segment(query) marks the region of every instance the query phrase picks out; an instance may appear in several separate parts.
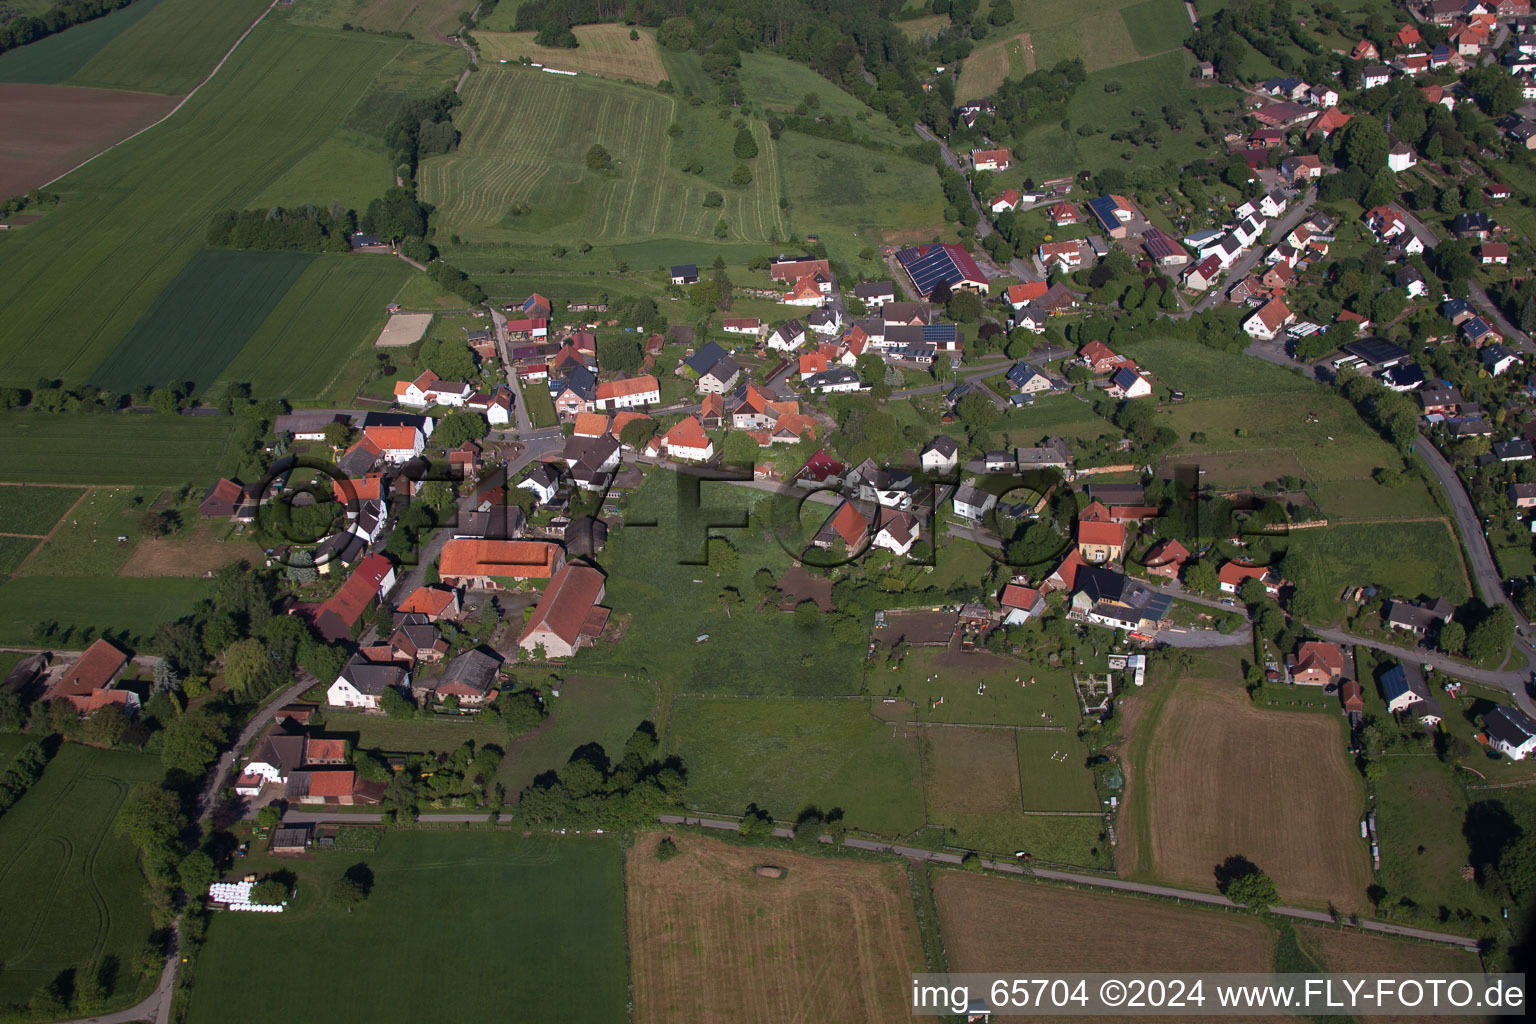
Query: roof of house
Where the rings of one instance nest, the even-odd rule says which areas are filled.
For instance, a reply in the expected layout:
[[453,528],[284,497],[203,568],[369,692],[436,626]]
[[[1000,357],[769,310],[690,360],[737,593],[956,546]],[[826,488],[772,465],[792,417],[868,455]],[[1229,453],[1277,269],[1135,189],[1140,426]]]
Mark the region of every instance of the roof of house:
[[1485,730],[1490,738],[1517,747],[1524,746],[1536,733],[1536,724],[1518,708],[1500,705],[1484,715]]
[[1273,298],[1254,314],[1270,332],[1279,330],[1292,314],[1284,302],[1278,298]]
[[1163,259],[1181,257],[1187,258],[1188,254],[1183,247],[1159,229],[1154,227],[1145,232],[1142,236],[1143,249],[1155,259]]
[[467,539],[450,539],[442,549],[439,562],[439,574],[444,577],[491,577],[546,578],[553,576],[560,545],[547,542],[528,540],[491,540]]
[[855,549],[862,543],[870,525],[868,520],[851,502],[844,500],[828,518],[817,536],[834,536],[841,540],[849,549]]
[[537,629],[549,630],[573,647],[577,643],[588,615],[603,593],[605,580],[601,572],[589,566],[573,563],[565,566],[543,592],[522,635],[524,640]]
[[701,376],[711,369],[717,362],[727,357],[726,351],[717,343],[710,341],[701,346],[694,354],[686,360],[686,364]]
[[402,666],[390,663],[380,663],[371,661],[359,652],[343,668],[340,677],[352,685],[359,693],[375,696],[382,694],[386,688],[392,688],[400,686],[406,678],[406,671]]
[[1309,641],[1301,644],[1291,658],[1291,671],[1296,672],[1319,668],[1335,678],[1342,675],[1344,667],[1342,648],[1336,644],[1319,641]]
[[1006,299],[1011,304],[1020,304],[1030,302],[1043,296],[1050,286],[1045,282],[1030,282],[1009,286],[1006,290]]
[[1219,582],[1232,586],[1236,586],[1249,579],[1259,579],[1262,583],[1269,575],[1269,570],[1264,567],[1246,565],[1233,561],[1226,561],[1218,571]]
[[695,416],[689,416],[677,423],[665,433],[663,440],[667,446],[695,449],[702,449],[710,445],[710,441],[699,419]]
[[1095,364],[1107,360],[1116,360],[1120,357],[1102,341],[1092,340],[1083,345],[1077,354],[1083,361],[1090,364]]
[[615,399],[659,391],[659,384],[656,377],[648,374],[633,377],[598,383],[595,396],[599,399]]
[[1185,546],[1175,539],[1170,538],[1161,541],[1148,551],[1146,558],[1146,564],[1150,566],[1160,566],[1172,563],[1181,563],[1189,559],[1190,553]]
[[414,450],[420,432],[417,428],[409,426],[369,426],[364,428],[365,438],[382,450]]
[[1026,610],[1033,608],[1041,598],[1041,593],[1037,589],[1018,584],[1012,583],[1005,585],[999,599],[1002,608],[1016,608]]
[[500,658],[477,648],[466,651],[448,663],[441,678],[436,683],[437,690],[453,692],[461,690],[482,695],[488,694],[495,686],[501,663]]
[[335,614],[349,627],[357,623],[373,600],[378,597],[382,581],[393,571],[394,565],[382,554],[374,553],[365,558],[337,591],[320,606],[321,613],[328,612]]
[[924,295],[930,295],[940,283],[952,286],[964,282],[986,283],[988,279],[968,252],[956,243],[925,245],[903,249],[897,252],[897,259],[907,271],[918,291]]
[[1123,524],[1105,521],[1080,520],[1077,527],[1077,538],[1079,545],[1123,546],[1125,538],[1125,528]]
[[59,676],[49,691],[49,696],[86,696],[93,690],[106,687],[117,673],[127,664],[128,655],[106,640],[98,639],[89,646],[74,663]]
[[1075,594],[1084,594],[1094,602],[1105,601],[1120,601],[1125,593],[1127,578],[1124,574],[1113,569],[1089,565],[1084,565],[1077,569],[1073,589]]
[[1141,379],[1140,374],[1130,367],[1121,367],[1114,375],[1111,382],[1111,386],[1126,392],[1135,385]]
[[441,616],[456,602],[456,593],[449,588],[438,586],[423,586],[415,589],[396,607],[396,613],[419,613],[434,616]]

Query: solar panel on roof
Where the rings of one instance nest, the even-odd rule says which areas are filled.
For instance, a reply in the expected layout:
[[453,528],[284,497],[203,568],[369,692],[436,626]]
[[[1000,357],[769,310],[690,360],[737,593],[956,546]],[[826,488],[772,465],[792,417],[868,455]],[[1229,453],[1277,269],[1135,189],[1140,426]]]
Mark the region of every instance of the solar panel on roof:
[[929,341],[942,341],[953,340],[957,335],[957,329],[955,325],[949,324],[935,324],[931,325],[921,325],[922,340]]

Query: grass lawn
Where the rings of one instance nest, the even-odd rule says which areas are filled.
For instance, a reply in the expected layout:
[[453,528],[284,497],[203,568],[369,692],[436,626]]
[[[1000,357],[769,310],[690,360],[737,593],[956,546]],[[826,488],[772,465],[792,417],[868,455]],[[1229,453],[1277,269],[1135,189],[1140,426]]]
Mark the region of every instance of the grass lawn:
[[985,852],[1005,859],[1022,849],[1035,860],[1051,863],[1104,869],[1112,867],[1112,850],[1105,837],[1103,820],[1099,817],[1027,816],[1008,814],[951,814],[942,823],[948,830],[946,841],[950,844]]
[[1091,771],[1086,767],[1087,747],[1075,734],[1018,730],[1014,733],[1018,752],[1020,785],[1024,809],[1032,811],[1096,811],[1101,807]]
[[35,483],[174,485],[190,482],[205,483],[230,470],[229,440],[234,423],[233,418],[147,415],[93,416],[12,411],[0,413],[0,434],[8,439],[0,452],[0,480]]
[[1443,514],[1433,495],[1421,479],[1409,475],[1401,486],[1395,487],[1384,486],[1369,478],[1324,480],[1310,486],[1309,490],[1321,511],[1332,520],[1367,519],[1403,516],[1437,516]]
[[1179,47],[1194,31],[1180,0],[1144,0],[1123,8],[1120,13],[1138,54],[1145,57]]
[[522,393],[534,428],[554,426],[558,421],[558,415],[553,404],[553,400],[545,383],[538,381],[522,384]]
[[31,631],[39,622],[50,621],[78,629],[110,630],[114,635],[126,634],[130,647],[150,636],[159,624],[188,614],[195,603],[207,596],[208,582],[200,578],[141,578],[89,576],[40,576],[13,579],[0,585],[0,643],[22,645],[31,643]]
[[1422,595],[1443,596],[1456,605],[1469,599],[1470,591],[1459,545],[1448,524],[1442,521],[1343,524],[1322,529],[1291,532],[1289,542],[1291,549],[1311,556],[1315,578],[1333,598],[1346,587],[1368,585],[1384,588],[1387,593],[1413,598]]
[[[0,55],[0,81],[37,84],[56,84],[66,81],[88,63],[94,55],[118,36],[151,13],[162,0],[139,0],[127,7],[75,26]],[[52,3],[43,3],[35,14],[52,7]]]
[[566,673],[559,686],[560,696],[554,699],[550,717],[538,730],[507,743],[504,735],[500,743],[508,752],[497,775],[511,797],[515,797],[543,772],[563,767],[576,749],[593,742],[600,743],[613,761],[621,760],[625,744],[641,722],[651,721],[659,724],[658,687],[648,679]]
[[[882,668],[883,662],[869,662],[867,684],[874,693],[900,682],[905,697],[918,705],[918,719],[932,722],[1062,727],[1071,732],[1076,729],[1080,716],[1069,672],[981,651],[963,653],[943,648],[911,648],[899,673]],[[985,684],[985,693],[977,694],[981,684]],[[940,698],[943,704],[930,706]]]
[[166,381],[190,381],[198,393],[207,387],[241,351],[257,329],[316,258],[308,253],[202,250],[184,266],[91,377],[92,385],[124,393],[142,386],[162,387]]
[[1378,835],[1382,854],[1381,883],[1395,896],[1407,895],[1432,915],[1438,907],[1447,907],[1453,913],[1463,908],[1481,916],[1496,916],[1498,908],[1475,882],[1461,879],[1461,867],[1469,862],[1469,849],[1463,830],[1468,802],[1460,782],[1433,755],[1380,758],[1388,771],[1375,785]]
[[372,343],[387,318],[386,308],[410,278],[421,276],[404,262],[389,256],[320,256],[307,266],[220,375],[219,380],[248,382],[257,396],[277,395],[299,399],[319,397],[329,391],[347,360],[361,351],[372,361]]
[[504,747],[507,739],[506,730],[496,725],[482,724],[468,718],[460,722],[444,717],[434,720],[394,720],[383,716],[344,711],[326,710],[324,733],[328,736],[341,736],[350,740],[355,748],[375,750],[385,754],[430,752],[450,752],[468,740],[479,746],[488,744]]
[[161,0],[153,12],[111,39],[67,80],[70,85],[120,89],[176,95],[185,94],[202,81],[240,36],[269,4],[268,0],[222,0],[216,4],[200,0]]
[[59,749],[39,780],[0,821],[0,905],[4,905],[6,926],[0,930],[0,1003],[25,1003],[35,990],[66,970],[116,965],[111,1004],[127,1006],[148,993],[153,981],[139,982],[128,965],[150,935],[149,914],[140,897],[143,879],[137,864],[137,853],[128,841],[111,835],[117,809],[134,783],[157,781],[163,772],[157,757],[66,744]]
[[[821,696],[858,692],[862,650],[835,642],[826,616],[804,625],[773,607],[754,613],[757,600],[752,577],[758,568],[769,568],[777,579],[790,567],[790,555],[760,528],[740,528],[748,509],[764,498],[764,492],[725,483],[702,483],[695,506],[681,484],[691,479],[665,470],[652,471],[640,489],[623,501],[624,529],[612,536],[600,559],[608,577],[608,601],[618,617],[633,616],[620,646],[585,648],[573,659],[576,669],[601,671],[610,666],[632,671],[644,670],[684,692]],[[726,539],[738,552],[734,567],[701,563],[705,533]],[[744,607],[732,608],[720,598],[732,587],[746,599]],[[708,641],[696,644],[695,638],[707,634]]]
[[[752,162],[756,180],[747,188],[722,187],[707,171],[702,182],[680,172],[684,159],[707,156],[714,148],[694,154],[666,133],[670,123],[707,117],[701,108],[688,108],[669,96],[633,85],[594,78],[565,78],[515,66],[493,66],[472,77],[455,121],[464,136],[457,152],[425,161],[420,172],[423,199],[437,205],[442,229],[462,236],[466,243],[521,241],[568,245],[583,239],[595,244],[655,237],[712,238],[718,219],[727,221],[730,239],[763,242],[788,230],[777,203],[781,190],[773,146],[764,124],[752,121],[760,155]],[[586,169],[584,157],[593,143],[604,145],[614,161],[613,174]],[[723,206],[713,209],[702,205],[707,191],[722,191]],[[714,176],[729,175],[735,162],[720,160]],[[526,203],[531,209],[522,217],[511,214],[514,203]],[[525,145],[530,137],[546,140],[539,148]],[[728,123],[715,120],[715,136]]]
[[1169,387],[1184,391],[1190,400],[1247,396],[1267,396],[1323,393],[1326,389],[1296,373],[1246,355],[1225,352],[1196,343],[1149,337],[1123,346],[1125,353]]
[[673,701],[667,729],[666,750],[683,757],[689,772],[688,804],[695,811],[739,814],[753,801],[780,820],[792,820],[805,806],[843,810],[848,827],[891,835],[907,834],[924,823],[921,774],[916,741],[900,734],[903,726],[876,719],[867,700],[807,700],[680,697]]
[[31,486],[0,486],[0,521],[7,533],[26,534],[46,534],[66,511],[79,500],[85,491],[78,487]]
[[910,131],[897,126],[884,116],[873,111],[848,92],[839,88],[805,65],[766,51],[742,53],[739,77],[748,100],[782,112],[792,110],[810,94],[817,96],[816,116],[853,119],[856,132],[891,142],[911,141],[915,138]]
[[[616,841],[592,838],[526,838],[502,832],[391,832],[374,853],[328,852],[303,860],[269,858],[269,869],[289,869],[299,877],[299,894],[283,915],[223,914],[216,917],[197,961],[188,1022],[269,1022],[273,1009],[266,1000],[250,998],[252,958],[283,982],[285,1000],[304,1007],[305,1018],[471,1021],[505,1015],[509,1003],[528,1019],[553,1022],[626,1021],[627,971],[622,854]],[[360,861],[375,875],[371,896],[349,913],[329,906],[322,897],[327,886]],[[349,963],[347,985],[314,968],[318,960],[337,956]],[[399,956],[408,936],[410,966],[404,969]]]
[[797,232],[818,234],[834,258],[856,263],[860,251],[881,241],[890,244],[910,244],[948,235],[949,226],[943,221],[943,202],[934,168],[904,158],[878,153],[864,147],[786,132],[778,142],[792,221]]
[[[139,537],[138,517],[154,503],[160,492],[158,488],[123,488],[94,488],[70,510],[71,515],[59,524],[52,537],[41,545],[24,569],[24,576],[52,575],[57,576],[113,575],[128,560]],[[126,537],[127,541],[119,542],[118,537]]]
[[251,200],[251,207],[264,209],[273,206],[300,207],[306,204],[326,205],[335,200],[360,211],[393,184],[387,159],[382,149],[357,133],[345,130],[322,142],[292,165],[283,175]]
[[[401,41],[367,34],[320,32],[264,24],[256,29],[213,80],[172,119],[71,174],[57,186],[65,202],[0,248],[0,303],[8,312],[7,328],[0,344],[0,381],[31,387],[40,376],[84,381],[129,333],[203,245],[210,216],[219,211],[246,206],[300,158],[329,137],[366,88],[369,81],[404,45]],[[198,9],[227,14],[246,6],[247,0],[231,4],[193,4]],[[177,0],[163,0],[155,15],[184,6]],[[0,471],[0,480],[21,478]],[[219,337],[203,341],[218,348]]]

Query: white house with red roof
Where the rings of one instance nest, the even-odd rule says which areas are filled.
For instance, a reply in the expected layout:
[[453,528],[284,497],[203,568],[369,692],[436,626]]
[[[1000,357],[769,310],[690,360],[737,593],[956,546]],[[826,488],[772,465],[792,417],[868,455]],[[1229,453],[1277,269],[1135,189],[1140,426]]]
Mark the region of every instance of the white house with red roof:
[[1272,298],[1244,322],[1243,328],[1246,333],[1258,340],[1273,340],[1295,317],[1282,300],[1278,298]]
[[715,450],[700,421],[695,415],[682,420],[663,434],[656,437],[648,444],[646,453],[687,461],[706,461],[714,456]]
[[598,411],[640,408],[660,402],[659,381],[652,375],[647,374],[638,376],[598,383],[595,392],[595,406]]
[[998,213],[1015,210],[1020,203],[1021,197],[1018,191],[1010,188],[1003,191],[992,203],[990,208],[993,213]]
[[425,408],[436,405],[462,407],[474,392],[470,385],[459,382],[444,382],[429,369],[424,371],[413,381],[397,381],[394,390],[396,401],[403,405]]
[[972,151],[971,156],[975,171],[1005,172],[1012,166],[1012,154],[1008,147],[993,149],[977,149]]

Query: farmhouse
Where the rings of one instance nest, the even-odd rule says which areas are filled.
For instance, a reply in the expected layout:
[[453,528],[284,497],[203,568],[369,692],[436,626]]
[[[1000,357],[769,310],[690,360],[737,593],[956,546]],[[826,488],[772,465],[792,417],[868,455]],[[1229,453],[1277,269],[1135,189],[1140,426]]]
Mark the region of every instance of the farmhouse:
[[1285,326],[1294,320],[1294,316],[1282,300],[1274,297],[1243,323],[1244,331],[1257,340],[1273,340]]
[[458,407],[463,405],[473,391],[468,384],[443,381],[429,368],[412,381],[397,381],[394,388],[395,400],[401,404],[421,408],[437,405]]
[[254,521],[258,497],[254,488],[250,488],[233,479],[221,478],[206,494],[199,506],[199,513],[202,518],[221,518],[247,522]]
[[442,676],[432,681],[417,679],[411,686],[413,696],[423,705],[435,700],[441,702],[450,697],[456,698],[460,706],[476,707],[496,697],[501,659],[481,649],[471,649],[454,658],[446,667]]
[[1121,523],[1080,521],[1077,530],[1077,550],[1086,563],[1117,562],[1123,554],[1125,539],[1125,528]]
[[660,401],[659,383],[654,376],[647,374],[634,377],[604,382],[596,386],[594,403],[598,411],[640,408]]
[[890,281],[860,283],[853,287],[853,296],[863,302],[868,309],[879,309],[887,303],[895,301],[896,297],[894,283]]
[[676,265],[669,268],[670,282],[675,285],[688,285],[697,284],[699,280],[697,265]]
[[286,435],[296,441],[321,441],[325,439],[326,428],[335,423],[350,427],[350,417],[345,413],[311,412],[299,412],[279,415],[274,419],[273,428],[274,434],[279,437]]
[[971,154],[974,170],[981,171],[1002,172],[1008,170],[1012,165],[1012,157],[1011,150],[1007,148],[986,150],[973,150]]
[[831,281],[831,269],[827,260],[819,260],[806,257],[787,257],[781,256],[770,259],[769,270],[770,279],[777,282],[792,283],[806,276],[819,276]]
[[439,577],[446,585],[474,589],[503,590],[508,582],[529,579],[549,579],[565,563],[564,549],[558,544],[529,540],[492,540],[450,539],[440,553]]
[[762,324],[759,318],[753,317],[751,318],[726,318],[721,325],[721,330],[727,333],[756,335],[761,332]]
[[1050,286],[1045,282],[1030,282],[1007,287],[1005,294],[1005,300],[1013,309],[1018,310],[1032,303],[1042,297]]
[[850,502],[844,499],[827,519],[812,540],[812,545],[822,549],[830,549],[840,542],[849,553],[859,550],[870,528],[870,521]]
[[139,697],[132,690],[112,688],[128,663],[128,656],[108,641],[98,638],[74,662],[62,671],[46,691],[46,700],[67,700],[82,716],[107,705],[116,705],[126,714],[131,714],[139,707]]
[[579,563],[571,563],[562,568],[543,593],[518,642],[521,648],[530,652],[542,645],[546,657],[571,657],[583,642],[589,642],[600,634],[608,618],[608,610],[598,605],[605,593],[605,578],[599,570]]
[[1068,270],[1075,270],[1082,265],[1082,248],[1077,241],[1043,242],[1039,247],[1037,255],[1042,265],[1048,270],[1058,265]]

